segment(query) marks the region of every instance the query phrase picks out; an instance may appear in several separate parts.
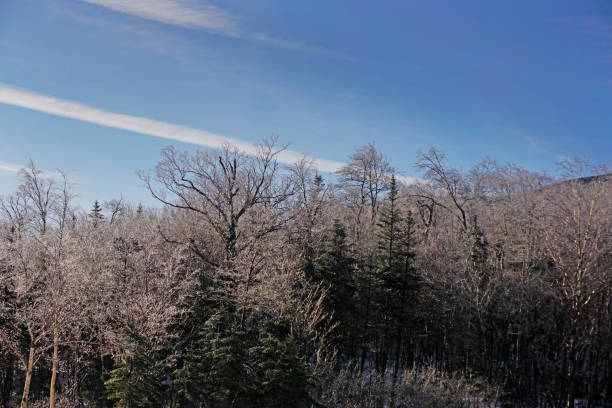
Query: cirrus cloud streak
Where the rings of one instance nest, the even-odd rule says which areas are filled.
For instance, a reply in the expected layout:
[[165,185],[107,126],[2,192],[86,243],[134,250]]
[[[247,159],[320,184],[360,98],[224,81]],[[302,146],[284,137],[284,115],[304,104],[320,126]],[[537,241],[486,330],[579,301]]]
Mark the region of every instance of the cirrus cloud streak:
[[[252,143],[238,139],[185,126],[142,117],[106,111],[77,102],[46,95],[0,83],[0,103],[16,106],[61,117],[67,118],[132,132],[195,145],[214,148],[221,148],[224,144],[228,143],[233,145],[246,154],[253,155],[257,154],[257,146]],[[343,166],[344,162],[308,157],[312,159],[314,167],[321,171],[328,172],[334,172]],[[286,164],[294,164],[306,155],[290,150],[284,150],[278,155],[278,160]]]
[[332,58],[350,61],[357,61],[357,58],[322,47],[296,41],[292,41],[279,37],[250,31],[240,26],[237,18],[229,12],[213,6],[201,3],[197,4],[191,1],[161,0],[81,0],[81,1],[135,17],[189,29],[205,31],[228,37],[246,40],[289,50],[313,53]]
[[81,0],[85,2],[142,18],[182,27],[187,28],[205,30],[233,37],[237,36],[237,26],[232,16],[226,12],[213,6],[181,3],[171,0]]

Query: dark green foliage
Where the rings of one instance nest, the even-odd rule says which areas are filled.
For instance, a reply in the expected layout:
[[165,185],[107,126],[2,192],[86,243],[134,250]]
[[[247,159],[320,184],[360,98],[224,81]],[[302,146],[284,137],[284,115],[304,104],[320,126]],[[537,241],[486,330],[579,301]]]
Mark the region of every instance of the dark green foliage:
[[261,407],[306,406],[310,400],[308,395],[309,383],[306,364],[300,351],[300,342],[286,331],[285,326],[272,326],[262,330],[255,340],[254,346],[248,347],[249,342],[245,333],[234,327],[223,328],[221,324],[215,327],[207,326],[201,331],[189,348],[182,352],[180,366],[173,371],[172,387],[174,406],[187,407],[195,407],[204,402],[214,407],[238,406],[243,407]]
[[164,400],[164,390],[163,379],[156,364],[158,363],[157,357],[149,348],[145,339],[137,333],[135,329],[127,326],[122,340],[121,351],[115,358],[115,367],[110,373],[109,378],[105,383],[108,398],[114,402],[113,406],[118,408],[157,407],[162,407]]
[[168,329],[175,335],[177,340],[176,344],[171,344],[167,347],[175,350],[169,370],[172,383],[171,389],[173,406],[184,407],[199,407],[199,401],[205,400],[208,377],[208,363],[204,357],[210,348],[202,318],[202,310],[195,309],[188,313],[181,314],[176,317],[176,321]]
[[308,392],[309,386],[309,381],[306,362],[300,352],[299,342],[292,334],[288,333],[286,327],[271,324],[261,330],[259,344],[249,350],[251,355],[249,367],[254,371],[254,382],[251,386],[253,396],[250,403],[251,407],[268,407],[272,408],[293,407],[310,407],[312,402]]
[[[217,303],[212,300],[209,294],[212,289],[213,283],[210,279],[206,270],[200,270],[197,288],[182,301],[168,328],[171,340],[167,347],[167,352],[169,359],[168,371],[171,382],[172,407],[199,407],[202,401],[207,400],[210,384],[210,362],[207,357],[211,349],[210,339],[211,331],[209,320],[217,308]],[[198,268],[202,266],[193,258],[189,258],[181,268]]]
[[398,190],[396,184],[395,177],[392,177],[386,204],[381,212],[378,225],[377,280],[379,286],[377,292],[378,332],[377,351],[377,366],[381,369],[385,369],[389,357],[393,358],[394,376],[398,375],[402,353],[402,347],[406,346],[406,335],[410,325],[411,310],[414,306],[416,299],[418,287],[418,279],[413,266],[414,252],[413,246],[414,220],[410,212],[404,217],[398,204]]
[[207,396],[213,406],[243,406],[246,400],[247,391],[246,362],[246,350],[243,344],[242,335],[240,331],[231,328],[226,330],[209,330],[204,340],[208,343],[208,349],[203,356],[208,365],[207,375],[208,379],[205,385]]
[[326,245],[323,252],[317,260],[314,277],[316,281],[321,282],[329,288],[326,301],[338,320],[346,319],[348,310],[352,306],[354,290],[354,262],[347,245],[345,227],[337,220],[335,220],[332,229],[328,234],[329,238],[326,241]]
[[356,262],[352,255],[348,245],[345,226],[336,219],[327,234],[324,247],[315,262],[313,282],[322,284],[327,291],[325,299],[325,308],[332,317],[337,326],[334,331],[336,346],[339,352],[339,357],[354,357],[359,336],[358,332],[359,322],[357,318],[359,308],[358,291],[358,282],[356,274]]
[[384,287],[394,295],[405,295],[408,290],[416,284],[416,277],[413,265],[414,254],[414,221],[411,211],[404,217],[397,201],[398,190],[393,176],[387,203],[381,212],[378,228],[378,275]]

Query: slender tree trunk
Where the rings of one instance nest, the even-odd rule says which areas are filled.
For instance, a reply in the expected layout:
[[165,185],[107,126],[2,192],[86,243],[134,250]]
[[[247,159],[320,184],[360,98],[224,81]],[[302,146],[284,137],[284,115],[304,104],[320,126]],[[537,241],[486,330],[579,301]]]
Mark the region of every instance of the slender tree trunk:
[[29,394],[34,362],[35,346],[31,343],[29,353],[28,364],[26,370],[26,375],[23,393],[21,403],[21,408],[28,408]]
[[59,340],[59,336],[57,319],[57,315],[56,313],[54,320],[53,348],[52,369],[52,373],[50,387],[50,395],[49,408],[55,408],[55,388],[57,376],[58,356]]

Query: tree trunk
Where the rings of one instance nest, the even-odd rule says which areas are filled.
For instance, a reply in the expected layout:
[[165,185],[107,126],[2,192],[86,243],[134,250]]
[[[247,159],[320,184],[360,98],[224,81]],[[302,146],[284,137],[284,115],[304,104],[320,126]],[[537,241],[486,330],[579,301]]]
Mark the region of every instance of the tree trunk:
[[59,339],[59,334],[57,326],[57,316],[56,314],[54,322],[53,348],[52,369],[52,373],[50,387],[50,393],[49,408],[55,408],[55,388],[57,376],[58,357]]
[[30,345],[28,364],[26,370],[26,375],[23,393],[21,403],[21,408],[27,408],[28,406],[29,394],[32,375],[34,363],[34,359],[35,349],[34,345]]

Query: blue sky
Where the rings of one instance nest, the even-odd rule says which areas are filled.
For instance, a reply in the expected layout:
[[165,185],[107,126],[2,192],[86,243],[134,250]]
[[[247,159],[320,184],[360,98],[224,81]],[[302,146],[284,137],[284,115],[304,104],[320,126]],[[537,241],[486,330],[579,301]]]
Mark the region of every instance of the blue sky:
[[95,198],[103,201],[122,195],[130,201],[151,202],[134,171],[154,167],[161,149],[171,143],[184,150],[203,148],[185,140],[211,146],[225,137],[248,143],[277,134],[292,150],[318,159],[322,170],[333,168],[359,146],[373,141],[406,176],[418,176],[413,168],[416,152],[434,146],[447,153],[452,164],[466,169],[487,156],[533,169],[551,169],[561,156],[586,155],[599,162],[609,162],[612,155],[612,4],[608,1],[361,1],[279,1],[83,0],[1,0],[0,5],[0,193],[9,193],[19,181],[14,170],[31,158],[41,169],[65,169],[78,184],[79,203],[87,207]]

